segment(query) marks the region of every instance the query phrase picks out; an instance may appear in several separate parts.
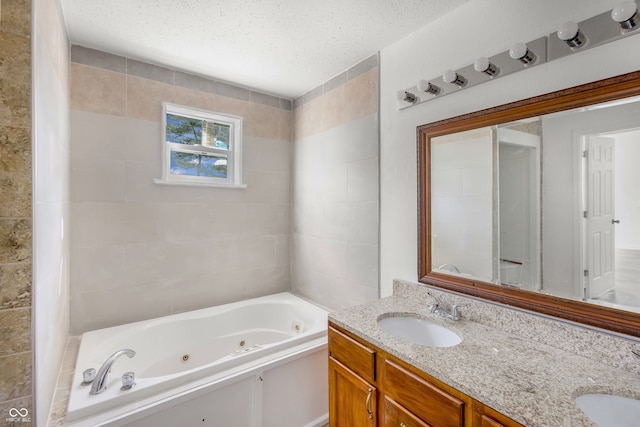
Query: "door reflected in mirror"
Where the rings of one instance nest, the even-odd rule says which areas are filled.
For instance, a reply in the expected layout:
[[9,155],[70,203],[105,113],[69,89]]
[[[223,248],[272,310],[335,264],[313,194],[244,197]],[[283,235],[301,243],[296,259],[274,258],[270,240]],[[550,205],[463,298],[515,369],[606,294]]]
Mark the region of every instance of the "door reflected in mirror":
[[635,97],[490,126],[430,137],[430,207],[431,271],[459,277],[611,307],[627,311],[640,312],[640,137],[640,99]]

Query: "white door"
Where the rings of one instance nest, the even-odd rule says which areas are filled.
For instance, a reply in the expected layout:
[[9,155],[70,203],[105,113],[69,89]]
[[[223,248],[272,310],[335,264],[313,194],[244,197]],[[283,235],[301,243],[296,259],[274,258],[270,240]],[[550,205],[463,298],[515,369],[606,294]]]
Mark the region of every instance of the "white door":
[[586,298],[594,298],[613,287],[614,283],[614,252],[615,246],[614,235],[614,139],[596,136],[589,136],[586,142],[587,162],[587,185],[586,194],[587,198],[586,231],[586,259],[587,263]]

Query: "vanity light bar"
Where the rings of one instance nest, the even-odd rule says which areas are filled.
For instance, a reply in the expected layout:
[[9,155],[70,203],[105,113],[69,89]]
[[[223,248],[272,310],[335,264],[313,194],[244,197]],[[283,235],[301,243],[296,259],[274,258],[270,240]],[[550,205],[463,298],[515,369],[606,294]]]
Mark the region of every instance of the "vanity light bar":
[[[514,60],[510,55],[510,50],[488,58],[478,58],[474,64],[458,70],[448,70],[442,76],[428,81],[424,80],[417,85],[399,92],[413,94],[415,98],[411,102],[398,98],[399,109],[403,109],[471,87],[536,65],[546,62],[546,45],[545,36],[528,43],[522,55],[533,60],[527,63],[521,60]],[[437,91],[431,90],[438,87]]]
[[447,70],[442,76],[428,80],[421,80],[417,85],[400,91],[404,96],[398,98],[398,109],[401,110],[510,74],[581,51],[617,40],[640,31],[640,14],[638,10],[639,0],[629,0],[621,3],[612,10],[577,23],[570,21],[564,24],[555,32],[526,43],[515,43],[509,50],[488,58],[480,57],[473,64],[457,70]]

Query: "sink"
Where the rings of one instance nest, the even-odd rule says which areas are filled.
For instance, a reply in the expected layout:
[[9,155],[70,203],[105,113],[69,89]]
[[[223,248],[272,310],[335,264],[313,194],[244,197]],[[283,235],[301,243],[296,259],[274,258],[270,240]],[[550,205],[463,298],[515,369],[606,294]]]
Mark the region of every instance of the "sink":
[[640,400],[615,395],[603,394],[586,394],[580,396],[575,399],[577,405],[587,416],[590,420],[594,422],[600,427],[635,427],[639,425],[640,413]]
[[411,342],[417,344],[433,347],[450,347],[459,344],[462,340],[459,335],[447,328],[431,321],[409,316],[393,316],[383,318],[378,320],[378,325],[386,332],[395,338]]

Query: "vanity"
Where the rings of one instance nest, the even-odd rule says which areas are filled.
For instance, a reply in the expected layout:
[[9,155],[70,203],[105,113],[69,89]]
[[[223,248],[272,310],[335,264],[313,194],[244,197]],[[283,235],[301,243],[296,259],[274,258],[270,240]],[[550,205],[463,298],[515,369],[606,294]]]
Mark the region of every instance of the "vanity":
[[[388,426],[473,427],[483,426],[568,427],[637,427],[640,423],[640,309],[637,268],[640,263],[637,193],[637,159],[640,154],[640,71],[635,72],[423,125],[417,127],[417,283],[395,280],[392,296],[330,314],[329,343],[330,422],[332,427]],[[434,341],[422,340],[434,330]]]
[[[395,281],[393,296],[335,312],[329,315],[329,377],[331,426],[477,427],[522,426],[530,427],[595,426],[576,404],[576,397],[598,392],[640,399],[640,379],[639,374],[601,362],[594,348],[593,358],[586,357],[590,350],[581,347],[585,339],[597,346],[630,346],[622,351],[640,346],[622,339],[586,330],[575,332],[576,337],[564,339],[564,345],[576,345],[576,351],[571,351],[520,335],[507,328],[498,328],[484,320],[507,315],[506,319],[499,320],[527,326],[543,335],[546,328],[560,329],[560,335],[572,327],[559,325],[554,321],[496,306],[408,282]],[[462,338],[458,344],[441,347],[416,344],[405,338],[399,338],[381,328],[379,321],[391,317],[415,317],[446,328]],[[434,301],[432,294],[449,305],[460,304],[460,320],[452,321],[432,313],[430,309]]]

